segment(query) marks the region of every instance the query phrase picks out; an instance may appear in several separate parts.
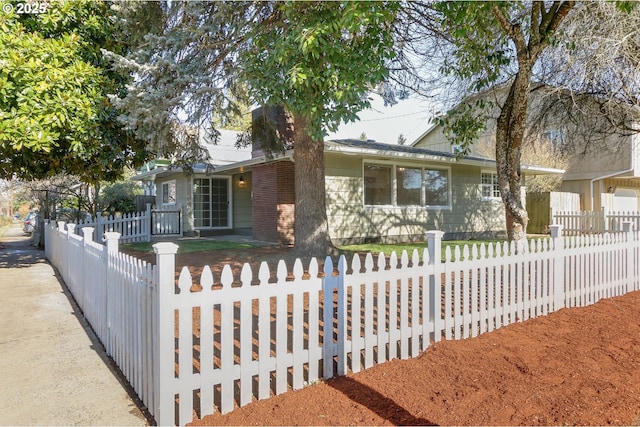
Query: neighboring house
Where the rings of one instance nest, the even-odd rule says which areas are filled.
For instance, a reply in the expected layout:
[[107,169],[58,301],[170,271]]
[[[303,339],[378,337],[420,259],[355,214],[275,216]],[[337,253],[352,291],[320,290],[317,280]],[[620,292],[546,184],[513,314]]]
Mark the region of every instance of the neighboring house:
[[582,210],[599,210],[603,209],[617,211],[636,211],[640,209],[640,134],[626,136],[616,135],[610,135],[603,142],[587,146],[585,142],[574,147],[574,151],[569,157],[569,163],[560,190],[581,194]]
[[[327,212],[330,236],[335,244],[423,240],[426,231],[437,229],[445,232],[445,238],[462,238],[504,235],[504,208],[497,190],[495,160],[475,154],[457,161],[450,145],[431,150],[423,146],[430,136],[426,134],[413,147],[358,140],[325,141],[325,181]],[[221,157],[226,148],[232,145],[222,143],[209,147],[213,160],[207,174],[204,164],[194,168],[194,174],[188,175],[178,169],[160,168],[141,175],[136,179],[155,179],[159,204],[183,204],[185,208],[184,230],[198,230],[201,235],[238,233],[251,234],[255,239],[290,244],[294,243],[294,211],[295,207],[293,149],[268,157],[258,148],[237,153],[240,158],[234,161]],[[557,169],[523,165],[523,174],[563,173]]]
[[[581,210],[600,210],[604,208],[608,210],[625,211],[640,209],[640,131],[634,135],[623,135],[614,129],[611,123],[619,120],[610,120],[587,113],[591,110],[597,111],[600,107],[594,102],[590,105],[581,105],[582,115],[572,110],[573,121],[567,120],[564,113],[554,113],[550,106],[557,110],[566,104],[557,101],[559,94],[545,87],[539,87],[531,93],[529,121],[536,122],[537,129],[530,133],[538,140],[526,143],[534,142],[542,149],[537,161],[546,156],[545,162],[559,155],[563,157],[566,164],[564,176],[557,191],[579,194]],[[441,151],[452,148],[440,126],[434,126],[422,135],[412,146]],[[494,111],[494,118],[488,119],[485,130],[472,147],[472,155],[480,155],[493,152],[495,145],[495,118],[499,113]],[[478,96],[493,97],[499,99],[506,96],[505,86]],[[640,123],[640,114],[637,108],[626,110],[628,115],[635,114]],[[537,116],[538,111],[552,111],[543,119]]]

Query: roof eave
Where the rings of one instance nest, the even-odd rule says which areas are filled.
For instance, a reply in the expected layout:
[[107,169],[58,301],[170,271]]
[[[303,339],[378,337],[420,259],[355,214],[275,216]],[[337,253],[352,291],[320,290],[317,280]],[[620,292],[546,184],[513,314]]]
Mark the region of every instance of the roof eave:
[[495,161],[490,159],[472,158],[465,158],[458,160],[453,156],[439,155],[431,153],[416,153],[400,152],[392,150],[380,150],[348,146],[337,144],[327,144],[325,148],[327,152],[338,153],[348,155],[357,155],[373,157],[392,158],[405,159],[436,162],[441,163],[470,165],[489,166],[495,167]]
[[246,160],[225,165],[216,166],[213,172],[214,174],[233,171],[236,170],[242,170],[246,168],[250,168],[256,165],[277,161],[288,160],[292,159],[293,155],[293,149],[289,149],[283,154],[276,154],[269,158],[262,156]]
[[182,173],[184,169],[180,168],[176,168],[160,167],[149,171],[143,172],[134,176],[129,179],[135,181],[150,181],[148,180],[154,181],[157,177],[171,175],[178,173]]

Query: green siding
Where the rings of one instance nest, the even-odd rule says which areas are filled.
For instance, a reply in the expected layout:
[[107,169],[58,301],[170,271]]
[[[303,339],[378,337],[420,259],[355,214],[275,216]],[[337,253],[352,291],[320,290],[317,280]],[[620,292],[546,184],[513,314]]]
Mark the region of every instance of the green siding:
[[[481,169],[476,167],[452,165],[450,177],[452,208],[431,209],[420,207],[376,207],[364,206],[363,197],[362,158],[326,154],[326,187],[328,220],[331,238],[338,242],[376,240],[422,240],[426,231],[435,229],[444,231],[451,237],[458,237],[476,234],[500,232],[504,231],[504,209],[500,201],[482,200],[480,196],[480,179]],[[427,166],[414,163],[409,165]],[[404,161],[397,164],[405,165]]]
[[[245,172],[243,173],[232,175],[233,197],[233,229],[252,228],[252,203],[251,199],[252,185],[252,176],[251,172]],[[240,176],[242,176],[244,180],[244,185],[240,187],[239,180]]]

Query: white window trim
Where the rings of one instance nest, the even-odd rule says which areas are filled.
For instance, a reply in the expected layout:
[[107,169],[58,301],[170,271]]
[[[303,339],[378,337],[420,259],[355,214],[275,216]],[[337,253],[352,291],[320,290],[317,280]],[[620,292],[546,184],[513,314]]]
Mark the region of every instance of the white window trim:
[[[486,184],[483,184],[482,179],[482,175],[485,174],[490,174],[495,177],[496,181],[497,179],[497,171],[487,170],[481,170],[480,177],[480,192],[481,200],[484,201],[500,201],[502,200],[500,196],[494,196],[488,197],[483,195],[483,186]],[[493,193],[493,188],[492,189],[492,195]],[[493,182],[492,185],[493,186]]]
[[[171,180],[163,182],[162,182],[161,186],[162,190],[162,195],[161,193],[162,201],[162,206],[175,206],[177,203],[177,187],[176,180]],[[174,191],[173,197],[174,195],[174,199],[173,201],[165,202],[165,196],[168,192],[169,187],[172,183]],[[167,199],[169,199],[169,196],[167,196]],[[167,186],[165,190],[165,185]]]
[[[406,162],[399,162],[384,160],[374,160],[364,159],[361,167],[362,185],[362,201],[364,208],[371,209],[402,209],[443,210],[452,210],[452,185],[451,180],[452,178],[450,166],[446,166],[427,164],[417,164]],[[365,183],[364,174],[366,165],[370,165],[391,166],[391,200],[392,204],[388,205],[369,205],[365,204]],[[421,180],[421,205],[397,205],[397,167],[421,169],[423,173]],[[448,205],[425,205],[424,170],[439,170],[447,172],[447,193]]]

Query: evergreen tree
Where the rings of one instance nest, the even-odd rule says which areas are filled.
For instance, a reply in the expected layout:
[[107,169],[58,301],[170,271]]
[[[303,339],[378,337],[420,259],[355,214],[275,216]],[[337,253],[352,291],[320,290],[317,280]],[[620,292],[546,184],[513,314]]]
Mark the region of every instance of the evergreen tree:
[[[173,2],[162,5],[162,28],[146,36],[139,51],[119,61],[122,66],[132,67],[138,75],[136,88],[122,99],[122,106],[126,109],[130,128],[135,130],[161,153],[186,151],[181,122],[197,128],[207,127],[218,118],[236,114],[240,104],[283,106],[294,117],[295,215],[296,250],[301,254],[320,254],[333,249],[329,238],[325,205],[323,137],[344,122],[356,120],[358,111],[370,106],[366,94],[388,76],[387,63],[393,56],[392,28],[398,3],[357,1],[337,2],[222,2]],[[127,15],[134,16],[141,5],[122,5]]]

